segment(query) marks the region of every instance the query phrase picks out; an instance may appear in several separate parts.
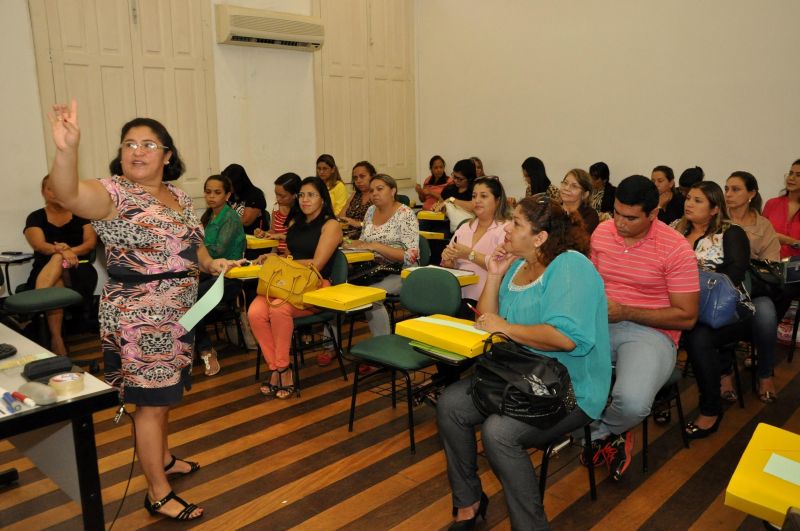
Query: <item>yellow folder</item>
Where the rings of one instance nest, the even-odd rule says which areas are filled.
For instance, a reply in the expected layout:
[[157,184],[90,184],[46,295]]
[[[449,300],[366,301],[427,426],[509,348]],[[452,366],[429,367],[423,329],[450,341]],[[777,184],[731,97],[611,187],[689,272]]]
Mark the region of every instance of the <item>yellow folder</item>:
[[724,504],[779,526],[783,523],[787,509],[800,503],[800,435],[760,422],[754,432],[742,456],[726,490]]
[[252,235],[246,235],[246,245],[247,249],[265,249],[277,247],[279,245],[279,241],[274,239],[266,239],[258,238]]
[[401,272],[401,278],[404,279],[413,271],[422,268],[433,268],[442,269],[451,272],[458,280],[461,287],[477,284],[480,280],[479,276],[470,271],[441,267],[439,266],[431,265],[429,266],[415,266],[404,269]]
[[346,250],[342,252],[344,252],[347,263],[350,264],[362,262],[367,262],[375,260],[375,254],[371,251]]
[[484,348],[484,340],[489,337],[489,333],[475,329],[472,321],[452,317],[440,314],[436,314],[429,316],[405,320],[397,323],[395,333],[402,336],[468,357],[474,357],[481,354]]
[[424,211],[425,210],[418,212],[417,216],[419,220],[443,221],[447,218],[444,212],[440,212]]
[[424,231],[420,230],[418,234],[428,240],[444,240],[445,236],[444,232],[438,232]]
[[386,296],[386,291],[382,289],[366,286],[359,286],[345,283],[309,292],[303,295],[303,303],[313,305],[319,307],[341,311],[345,311],[367,305],[375,302],[384,300]]
[[230,269],[225,273],[225,277],[234,279],[251,278],[257,278],[262,265],[250,265],[248,266],[234,267]]

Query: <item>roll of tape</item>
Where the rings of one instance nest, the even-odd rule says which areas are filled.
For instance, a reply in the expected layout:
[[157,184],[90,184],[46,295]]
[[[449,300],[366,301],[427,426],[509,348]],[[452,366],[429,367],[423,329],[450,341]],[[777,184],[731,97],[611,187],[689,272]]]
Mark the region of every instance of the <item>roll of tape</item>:
[[54,388],[59,395],[65,394],[69,394],[81,391],[84,387],[83,374],[79,373],[63,373],[50,378],[48,385]]

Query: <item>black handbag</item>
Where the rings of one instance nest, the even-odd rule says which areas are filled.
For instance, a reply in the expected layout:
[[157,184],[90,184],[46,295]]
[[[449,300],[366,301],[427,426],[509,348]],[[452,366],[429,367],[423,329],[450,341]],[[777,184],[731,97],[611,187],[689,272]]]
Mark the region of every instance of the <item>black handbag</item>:
[[[564,418],[576,408],[576,400],[570,377],[566,367],[556,359],[534,353],[501,333],[493,333],[485,342],[483,355],[477,359],[470,390],[474,406],[485,416],[495,414],[508,416],[533,426],[544,429],[551,427]],[[494,337],[500,337],[506,341],[493,343]]]
[[348,275],[348,283],[361,286],[368,286],[376,283],[388,276],[394,274],[400,274],[403,264],[394,262],[379,262],[372,261],[368,262],[359,262],[351,265]]
[[752,259],[748,270],[750,274],[751,287],[750,292],[752,297],[766,296],[774,300],[780,295],[784,288],[784,283],[781,264],[773,261]]

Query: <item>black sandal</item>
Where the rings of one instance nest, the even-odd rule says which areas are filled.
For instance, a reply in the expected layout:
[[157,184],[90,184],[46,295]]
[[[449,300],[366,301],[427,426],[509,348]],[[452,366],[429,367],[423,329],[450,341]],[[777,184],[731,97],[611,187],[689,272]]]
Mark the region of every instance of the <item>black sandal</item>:
[[[196,516],[192,516],[192,513],[199,508],[197,505],[188,503],[174,493],[174,491],[170,491],[164,498],[156,502],[151,502],[147,493],[144,502],[144,508],[152,515],[157,515],[166,516],[173,519],[181,521],[193,520],[202,517],[203,512]],[[171,500],[174,500],[181,504],[184,508],[181,512],[174,516],[170,516],[160,512],[159,509]]]
[[656,425],[663,425],[668,424],[671,420],[671,409],[670,404],[663,404],[660,408],[653,412],[653,419]]
[[275,397],[282,400],[286,400],[296,393],[296,387],[292,384],[284,386],[282,380],[283,380],[283,376],[287,371],[291,371],[291,365],[287,366],[282,369],[276,369],[279,376],[279,382],[278,386],[274,386],[275,388]]
[[[182,475],[189,475],[195,472],[200,469],[200,464],[197,462],[189,461],[179,458],[178,459],[175,455],[171,455],[171,460],[164,468],[164,472],[169,475],[169,474]],[[177,461],[181,461],[186,463],[190,465],[190,470],[187,472],[170,472],[170,469],[175,465]]]

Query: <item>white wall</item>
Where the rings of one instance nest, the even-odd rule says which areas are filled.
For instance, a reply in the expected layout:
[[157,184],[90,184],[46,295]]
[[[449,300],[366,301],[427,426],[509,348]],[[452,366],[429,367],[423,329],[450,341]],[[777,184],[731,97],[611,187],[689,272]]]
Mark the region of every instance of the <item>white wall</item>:
[[529,155],[541,157],[552,181],[559,182],[568,170],[602,160],[610,165],[613,183],[633,173],[649,174],[654,165],[669,164],[678,176],[687,166],[701,165],[709,178],[721,183],[734,169],[754,172],[766,197],[776,196],[791,162],[800,156],[800,43],[797,26],[800,15],[800,2],[789,0],[758,2],[743,0],[670,1],[617,0],[613,2],[541,0],[417,0],[418,106],[419,176],[428,175],[427,159],[436,152],[444,156],[450,169],[457,159],[477,154],[490,172],[502,176],[514,196],[523,193],[520,164]]
[[[214,48],[218,125],[221,170],[230,163],[236,162],[244,166],[254,183],[264,191],[270,206],[274,201],[273,182],[279,175],[291,171],[303,177],[315,174],[316,149],[313,70],[313,53],[299,51],[215,44]],[[303,15],[311,15],[311,0],[212,0],[213,4],[224,3]]]
[[[35,64],[32,33],[26,0],[4,0],[0,6],[0,69],[4,80],[0,84],[0,99],[3,103],[3,125],[0,129],[0,160],[2,164],[2,200],[0,204],[0,250],[13,250],[28,251],[29,247],[22,233],[27,215],[44,204],[39,191],[41,178],[47,173],[47,166]],[[29,266],[12,266],[10,272],[14,286],[27,279]],[[5,294],[5,285],[0,292]]]

